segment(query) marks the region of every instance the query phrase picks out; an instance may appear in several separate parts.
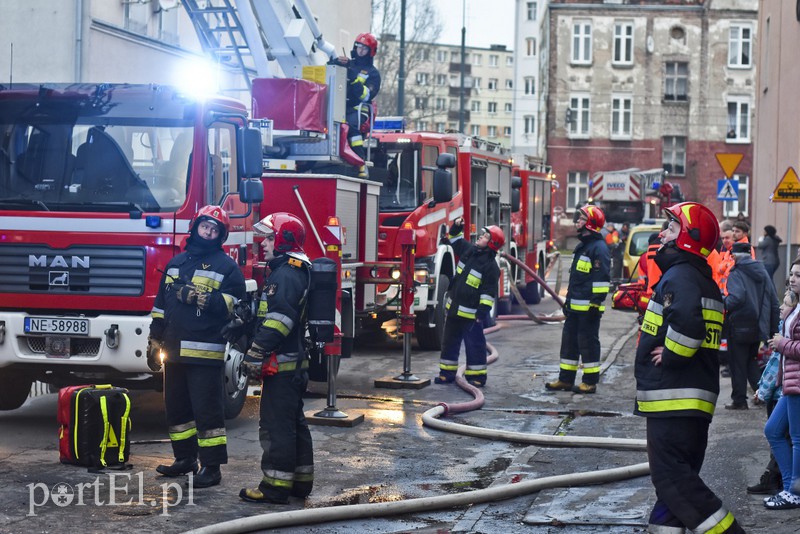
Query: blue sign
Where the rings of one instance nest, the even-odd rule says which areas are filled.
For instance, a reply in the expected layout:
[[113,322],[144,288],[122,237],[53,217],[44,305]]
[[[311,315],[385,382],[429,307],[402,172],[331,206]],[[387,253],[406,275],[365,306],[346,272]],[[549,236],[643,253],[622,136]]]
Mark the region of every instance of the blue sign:
[[738,200],[738,194],[739,184],[738,180],[722,179],[718,179],[718,188],[717,199],[723,201],[733,201]]

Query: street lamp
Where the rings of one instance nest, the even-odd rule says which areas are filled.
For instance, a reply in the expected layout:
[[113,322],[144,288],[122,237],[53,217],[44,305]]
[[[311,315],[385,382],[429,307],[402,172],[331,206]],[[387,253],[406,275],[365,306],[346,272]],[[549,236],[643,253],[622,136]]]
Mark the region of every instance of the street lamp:
[[465,35],[466,31],[465,22],[465,10],[466,0],[462,0],[462,19],[461,42],[461,48],[460,57],[461,61],[460,72],[460,94],[459,117],[459,131],[464,133],[465,127],[464,121],[465,89]]

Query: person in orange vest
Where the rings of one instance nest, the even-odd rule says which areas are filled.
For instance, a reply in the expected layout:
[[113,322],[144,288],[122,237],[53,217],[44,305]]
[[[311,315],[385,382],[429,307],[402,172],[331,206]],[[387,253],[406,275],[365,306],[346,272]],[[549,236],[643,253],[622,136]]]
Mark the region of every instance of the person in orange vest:
[[611,266],[610,275],[612,279],[622,277],[622,254],[624,251],[624,246],[621,242],[619,233],[613,223],[609,222],[601,232],[604,237],[606,245],[608,247],[611,259]]
[[[750,227],[747,222],[737,220],[732,224],[733,238],[735,243],[745,243],[749,244],[749,237]],[[751,247],[750,253],[752,258],[756,260],[755,249]]]

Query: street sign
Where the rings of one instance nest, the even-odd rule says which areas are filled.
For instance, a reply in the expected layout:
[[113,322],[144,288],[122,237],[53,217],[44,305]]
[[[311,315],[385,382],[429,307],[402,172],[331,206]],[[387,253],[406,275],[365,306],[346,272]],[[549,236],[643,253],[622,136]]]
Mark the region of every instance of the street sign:
[[795,170],[791,167],[789,167],[781,180],[778,184],[770,198],[772,202],[800,202],[800,180]]
[[718,188],[717,199],[723,201],[733,201],[738,200],[738,192],[739,184],[738,180],[734,181],[729,179],[718,179]]
[[744,157],[744,154],[734,153],[717,153],[715,156],[726,177],[730,178]]

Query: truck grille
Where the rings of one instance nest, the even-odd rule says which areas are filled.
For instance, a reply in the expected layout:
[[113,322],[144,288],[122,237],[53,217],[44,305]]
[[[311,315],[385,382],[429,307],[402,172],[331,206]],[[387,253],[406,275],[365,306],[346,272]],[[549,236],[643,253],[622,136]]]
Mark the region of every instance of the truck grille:
[[[100,350],[101,338],[90,338],[70,337],[70,352],[71,356],[97,356]],[[31,353],[38,354],[46,354],[46,338],[43,336],[20,336],[20,345],[23,353],[27,353],[25,346]]]
[[80,246],[63,249],[55,249],[42,245],[17,245],[10,244],[0,246],[0,293],[26,293],[60,295],[125,296],[138,296],[143,294],[145,275],[145,250],[140,247],[110,247]]

